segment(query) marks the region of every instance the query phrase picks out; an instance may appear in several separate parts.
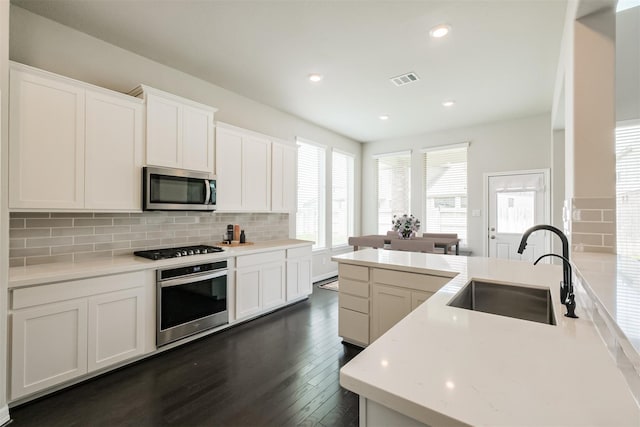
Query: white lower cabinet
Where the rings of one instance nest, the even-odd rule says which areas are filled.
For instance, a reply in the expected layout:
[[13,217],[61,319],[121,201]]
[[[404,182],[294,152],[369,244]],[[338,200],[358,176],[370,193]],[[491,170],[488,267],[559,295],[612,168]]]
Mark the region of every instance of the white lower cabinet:
[[287,250],[287,273],[286,300],[288,301],[307,296],[312,293],[312,251],[310,246],[296,248]]
[[13,399],[21,397],[82,375],[87,372],[87,306],[85,300],[74,300],[21,310],[12,314],[11,383],[11,395]]
[[398,322],[411,312],[411,291],[406,289],[386,286],[377,284],[372,284],[372,302],[371,325],[371,341],[373,341],[383,334]]
[[262,307],[261,302],[260,267],[248,268],[238,269],[236,273],[236,318],[240,319],[254,314],[260,312]]
[[285,250],[274,251],[236,257],[236,319],[240,320],[262,312],[285,303],[285,284],[286,280],[285,269]]
[[14,400],[140,355],[145,352],[146,316],[146,288],[152,286],[151,277],[142,272],[136,272],[16,289],[12,290],[11,331],[11,383],[10,398]]
[[144,350],[144,326],[145,322],[144,291],[143,287],[105,294],[89,298],[88,303],[88,371],[90,372],[131,358],[143,354]]

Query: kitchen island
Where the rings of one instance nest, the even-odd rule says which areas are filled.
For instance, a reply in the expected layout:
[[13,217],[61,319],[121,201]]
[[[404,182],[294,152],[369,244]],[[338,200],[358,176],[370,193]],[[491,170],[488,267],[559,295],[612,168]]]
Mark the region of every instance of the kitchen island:
[[[532,265],[526,262],[368,249],[334,257],[341,267],[345,265],[452,278],[447,283],[383,335],[370,343],[366,349],[341,370],[340,381],[342,386],[360,395],[361,425],[564,425],[640,425],[640,411],[622,375],[587,315],[577,319],[565,318],[558,291],[563,269],[554,265]],[[550,289],[556,326],[447,306],[452,299],[472,278]],[[577,314],[581,315],[581,307],[579,299]]]

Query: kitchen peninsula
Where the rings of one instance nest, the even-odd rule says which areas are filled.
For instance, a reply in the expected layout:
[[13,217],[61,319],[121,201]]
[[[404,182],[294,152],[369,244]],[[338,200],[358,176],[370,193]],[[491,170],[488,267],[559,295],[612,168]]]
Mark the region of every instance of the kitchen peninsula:
[[[478,257],[473,258],[368,249],[334,257],[342,268],[358,267],[374,270],[365,282],[368,290],[374,285],[375,272],[406,273],[450,278],[436,292],[380,337],[372,341],[363,352],[342,368],[340,378],[342,386],[360,395],[360,416],[362,426],[394,425],[639,425],[640,411],[622,375],[587,314],[576,320],[563,317],[564,309],[559,300],[558,288],[562,275],[561,267]],[[512,283],[527,287],[550,289],[556,325],[550,325],[452,307],[447,305],[472,278],[507,284]],[[578,300],[578,315],[582,314]]]

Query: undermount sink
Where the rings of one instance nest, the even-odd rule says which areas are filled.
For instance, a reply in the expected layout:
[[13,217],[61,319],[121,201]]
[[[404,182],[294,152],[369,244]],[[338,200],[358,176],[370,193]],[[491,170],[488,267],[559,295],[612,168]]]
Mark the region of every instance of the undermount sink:
[[465,287],[461,289],[448,304],[449,306],[526,320],[552,325],[556,325],[550,291],[547,289],[533,288],[515,285],[502,284],[476,280],[471,280]]

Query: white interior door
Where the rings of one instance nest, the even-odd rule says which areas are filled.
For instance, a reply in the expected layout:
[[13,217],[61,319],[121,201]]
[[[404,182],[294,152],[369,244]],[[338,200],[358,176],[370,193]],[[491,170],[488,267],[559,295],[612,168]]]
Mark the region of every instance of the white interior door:
[[528,172],[488,175],[487,179],[488,199],[488,256],[497,258],[523,260],[535,260],[539,256],[549,251],[549,232],[541,230],[531,234],[528,240],[526,249],[521,256],[517,252],[523,232],[534,225],[547,223],[549,210],[548,175],[546,171]]

